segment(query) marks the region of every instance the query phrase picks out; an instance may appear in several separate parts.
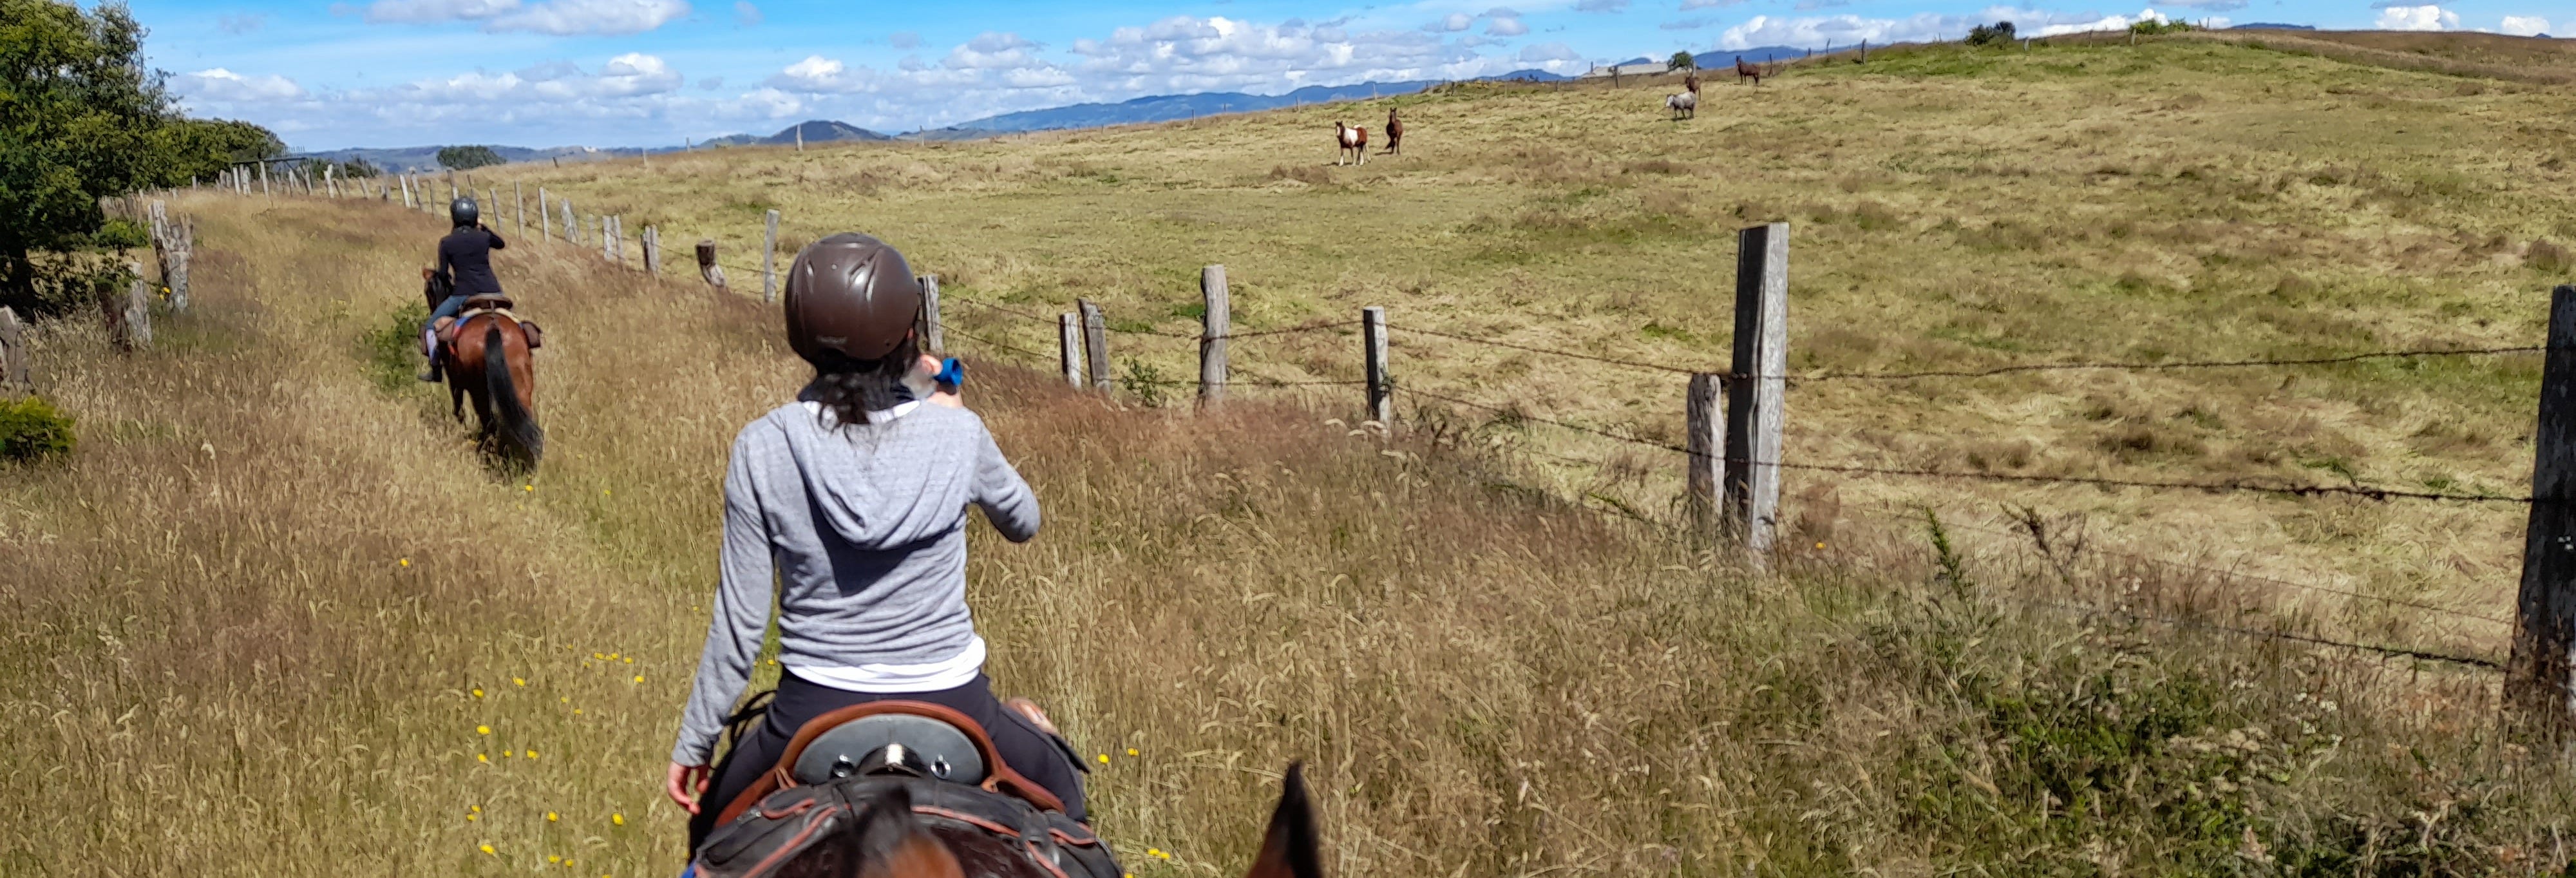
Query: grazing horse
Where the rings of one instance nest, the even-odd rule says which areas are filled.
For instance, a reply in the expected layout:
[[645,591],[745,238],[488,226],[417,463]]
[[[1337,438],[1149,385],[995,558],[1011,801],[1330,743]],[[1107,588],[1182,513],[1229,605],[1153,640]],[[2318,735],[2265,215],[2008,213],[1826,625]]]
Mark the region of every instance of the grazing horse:
[[1686,75],[1684,82],[1685,90],[1695,96],[1700,93],[1702,84],[1697,70],[1694,69]]
[[1758,87],[1763,74],[1762,69],[1758,66],[1745,61],[1739,55],[1735,59],[1735,68],[1740,80],[1751,79],[1751,84]]
[[1386,142],[1385,154],[1392,155],[1400,154],[1400,144],[1405,130],[1402,122],[1398,117],[1396,109],[1391,107],[1384,130],[1386,135]]
[[1669,95],[1664,103],[1671,112],[1671,120],[1678,121],[1695,117],[1697,95],[1686,91]]
[[1336,165],[1344,164],[1346,157],[1356,157],[1356,163],[1364,165],[1366,156],[1365,149],[1367,140],[1364,128],[1352,127],[1336,121],[1338,148]]
[[[513,468],[533,469],[541,457],[545,435],[533,415],[534,383],[531,352],[536,331],[510,312],[508,300],[497,297],[475,297],[454,322],[440,331],[439,357],[451,392],[452,413],[462,424],[464,403],[470,398],[478,419],[478,445]],[[425,271],[430,283],[429,296],[443,293],[433,272]]]

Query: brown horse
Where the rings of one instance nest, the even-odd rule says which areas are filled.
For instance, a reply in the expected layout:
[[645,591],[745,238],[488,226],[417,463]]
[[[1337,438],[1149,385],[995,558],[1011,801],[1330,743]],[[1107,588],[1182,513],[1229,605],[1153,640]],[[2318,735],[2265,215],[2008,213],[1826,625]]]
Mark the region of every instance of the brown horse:
[[1751,85],[1759,87],[1763,72],[1762,68],[1745,61],[1738,55],[1735,59],[1735,68],[1740,81],[1751,79]]
[[[507,301],[487,302],[471,300],[458,321],[437,330],[440,362],[451,392],[452,413],[462,424],[464,403],[470,399],[478,419],[478,446],[513,467],[533,469],[543,453],[544,435],[533,414],[532,329],[509,312]],[[434,296],[440,284],[433,272],[423,272]]]
[[1400,144],[1404,134],[1405,128],[1398,116],[1397,110],[1391,107],[1384,130],[1386,137],[1385,154],[1392,155],[1400,154]]
[[[1063,878],[1070,872],[1033,858],[1031,849],[1010,836],[949,821],[922,821],[922,810],[902,787],[895,787],[853,809],[859,816],[855,824],[840,828],[838,843],[816,843],[765,874],[783,878]],[[1291,764],[1259,850],[1245,878],[1322,878],[1319,838],[1312,804],[1302,780],[1302,766]]]

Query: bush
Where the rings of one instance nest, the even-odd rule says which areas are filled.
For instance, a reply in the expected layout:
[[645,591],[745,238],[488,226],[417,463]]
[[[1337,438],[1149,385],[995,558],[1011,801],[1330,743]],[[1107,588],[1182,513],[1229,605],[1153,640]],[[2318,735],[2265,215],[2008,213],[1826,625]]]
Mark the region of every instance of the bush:
[[456,170],[469,170],[481,167],[503,164],[504,160],[489,146],[471,145],[473,146],[441,147],[435,157],[442,166]]
[[428,306],[421,300],[413,298],[390,315],[386,323],[367,332],[361,339],[368,376],[386,393],[395,393],[417,385],[415,374],[424,364],[420,351],[420,340],[428,319]]
[[2155,35],[2191,31],[2197,29],[2192,25],[2179,21],[2161,21],[2150,19],[2134,23],[2130,28],[2131,32],[2142,35]]
[[33,463],[48,457],[69,453],[74,447],[74,419],[62,414],[43,398],[31,396],[9,402],[0,402],[0,460],[12,463]]
[[112,218],[105,221],[101,228],[92,235],[94,245],[104,249],[119,250],[139,248],[151,245],[148,231],[138,223],[120,218]]
[[1978,25],[1973,28],[1966,39],[1967,45],[1978,46],[2008,44],[2017,39],[2016,28],[2012,22],[2004,21],[1989,25]]

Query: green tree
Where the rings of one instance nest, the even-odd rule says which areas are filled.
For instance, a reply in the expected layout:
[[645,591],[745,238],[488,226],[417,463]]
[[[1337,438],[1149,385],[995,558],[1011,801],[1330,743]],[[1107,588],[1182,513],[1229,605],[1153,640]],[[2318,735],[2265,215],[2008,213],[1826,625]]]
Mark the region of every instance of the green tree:
[[156,183],[167,186],[182,185],[192,180],[208,180],[235,164],[278,158],[286,154],[285,146],[271,131],[251,123],[228,120],[181,119],[170,119],[158,134],[168,164]]
[[1697,69],[1695,59],[1689,51],[1676,51],[1667,62],[1668,71],[1692,71]]
[[1980,25],[1973,27],[1966,39],[1966,44],[1980,46],[1998,44],[2008,44],[2017,38],[2015,25],[2007,20],[1991,25]]
[[441,147],[435,156],[442,166],[456,170],[468,170],[480,167],[502,164],[504,160],[489,146],[467,146]]
[[38,305],[36,252],[70,250],[87,244],[104,221],[98,200],[162,181],[174,169],[165,124],[171,117],[163,74],[147,69],[141,61],[143,31],[123,4],[107,3],[90,13],[64,0],[0,0],[0,304]]

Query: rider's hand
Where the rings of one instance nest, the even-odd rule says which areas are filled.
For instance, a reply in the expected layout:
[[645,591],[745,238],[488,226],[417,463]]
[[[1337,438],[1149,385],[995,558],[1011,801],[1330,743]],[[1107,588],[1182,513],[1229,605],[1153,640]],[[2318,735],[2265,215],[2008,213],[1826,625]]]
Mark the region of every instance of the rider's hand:
[[700,813],[698,798],[704,794],[711,777],[711,768],[706,765],[684,765],[674,761],[669,766],[666,779],[666,794],[677,804],[693,816]]
[[[961,395],[956,388],[942,386],[928,397],[926,403],[960,409],[966,408]],[[927,374],[938,374],[944,365],[940,359],[925,353],[921,355],[916,368]]]

